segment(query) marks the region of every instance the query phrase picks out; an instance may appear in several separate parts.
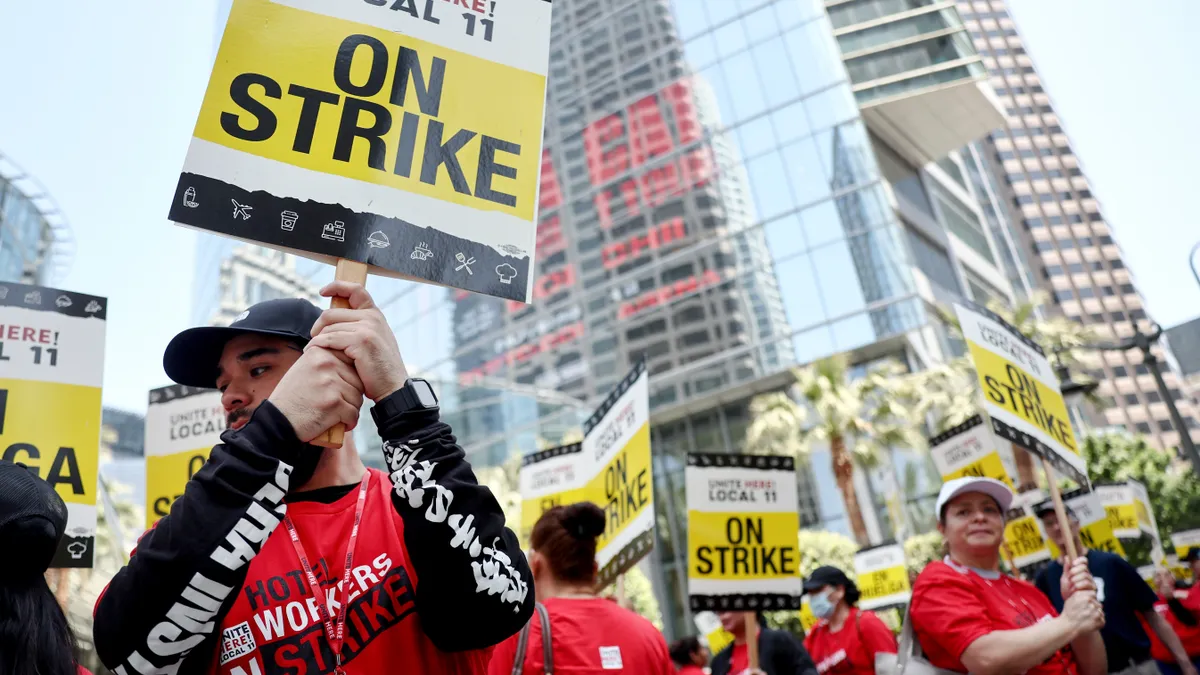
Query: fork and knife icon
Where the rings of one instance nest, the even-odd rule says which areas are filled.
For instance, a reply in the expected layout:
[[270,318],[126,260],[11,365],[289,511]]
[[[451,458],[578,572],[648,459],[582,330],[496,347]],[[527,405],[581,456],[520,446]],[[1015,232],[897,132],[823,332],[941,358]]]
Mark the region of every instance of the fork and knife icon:
[[458,252],[455,257],[461,264],[456,267],[454,271],[460,271],[465,268],[469,275],[473,275],[473,272],[469,266],[476,262],[476,257],[470,257],[469,260],[463,252]]

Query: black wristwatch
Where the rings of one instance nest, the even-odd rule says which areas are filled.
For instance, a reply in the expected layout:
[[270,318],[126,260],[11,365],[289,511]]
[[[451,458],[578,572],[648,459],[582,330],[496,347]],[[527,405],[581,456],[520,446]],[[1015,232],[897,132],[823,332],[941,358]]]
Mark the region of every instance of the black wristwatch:
[[378,402],[370,410],[377,427],[382,427],[384,422],[400,415],[415,411],[438,410],[438,400],[429,382],[421,378],[409,378],[402,387]]

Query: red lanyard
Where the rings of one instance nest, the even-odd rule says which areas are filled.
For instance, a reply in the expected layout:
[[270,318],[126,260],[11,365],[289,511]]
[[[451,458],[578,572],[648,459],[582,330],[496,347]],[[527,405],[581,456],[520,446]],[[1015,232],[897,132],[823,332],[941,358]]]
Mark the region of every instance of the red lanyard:
[[345,624],[354,551],[371,475],[368,471],[361,482],[357,500],[353,525],[346,552],[344,572],[341,583],[341,593],[339,601],[340,612],[337,617],[336,629],[332,620],[333,609],[321,600],[324,597],[292,520],[286,514],[283,520],[317,603],[319,613],[332,651],[336,659],[335,674],[345,675],[345,671],[341,669],[342,661],[341,649],[344,643]]

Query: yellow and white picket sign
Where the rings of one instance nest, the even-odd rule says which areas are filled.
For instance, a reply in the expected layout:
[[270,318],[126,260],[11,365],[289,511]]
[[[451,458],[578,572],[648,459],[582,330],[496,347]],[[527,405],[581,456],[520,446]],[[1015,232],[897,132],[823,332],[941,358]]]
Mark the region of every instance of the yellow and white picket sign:
[[890,544],[862,550],[855,554],[854,564],[858,587],[861,594],[859,605],[862,609],[873,609],[907,603],[911,596],[911,588],[903,547],[897,544]]
[[92,568],[95,544],[102,385],[104,363],[107,302],[105,298],[50,288],[12,283],[0,283],[0,458],[23,465],[54,487],[67,506],[67,526],[51,565],[57,568]]
[[159,519],[168,514],[174,501],[182,495],[188,481],[205,464],[212,448],[220,442],[220,435],[226,427],[220,391],[179,385],[171,385],[150,391],[145,423],[145,460],[146,528],[152,527]]
[[1013,489],[1013,482],[1003,462],[990,429],[981,415],[975,415],[961,424],[937,436],[928,439],[931,457],[944,482],[964,476],[986,477],[999,480]]
[[1051,558],[1049,544],[1040,520],[1034,515],[1032,507],[1045,499],[1045,493],[1040,490],[1030,490],[1016,495],[1005,519],[1006,523],[1004,541],[1011,564],[1020,570]]
[[996,436],[1022,447],[1047,460],[1059,471],[1081,485],[1089,485],[1085,460],[1080,454],[1058,381],[1041,347],[991,312],[980,307],[956,305],[955,309],[979,379],[985,405]]
[[326,262],[347,259],[371,265],[376,273],[406,277],[525,302],[532,297],[537,204],[551,23],[551,3],[545,0],[447,1],[234,0],[168,216],[176,223],[290,251]]
[[[1063,494],[1064,504],[1074,512],[1080,523],[1080,537],[1084,546],[1089,549],[1106,551],[1123,557],[1127,556],[1123,546],[1114,534],[1106,511],[1097,492],[1079,489]],[[1052,556],[1057,560],[1063,555],[1051,540],[1049,544]],[[1044,502],[1040,509],[1048,508],[1048,504]]]
[[733,642],[734,636],[724,629],[717,615],[709,610],[694,614],[694,621],[699,633],[707,644],[711,654],[715,655]]
[[1158,568],[1153,564],[1149,565],[1141,566],[1137,568],[1138,575],[1149,585],[1153,588],[1157,589],[1157,585],[1155,580],[1155,576]]
[[605,510],[608,526],[597,542],[598,584],[602,588],[626,571],[652,549],[654,532],[653,486],[649,423],[649,390],[645,362],[639,362],[584,424],[584,440],[580,443],[554,448],[524,457],[519,475],[522,504],[521,528],[523,540],[527,541],[533,526],[544,512],[552,507],[582,501],[591,501]]
[[1193,577],[1190,565],[1185,562],[1188,553],[1191,548],[1200,547],[1200,529],[1194,529],[1171,534],[1171,541],[1173,549],[1173,555],[1167,555],[1168,565],[1178,580],[1191,582]]
[[692,610],[746,611],[800,608],[803,589],[799,569],[798,532],[799,528],[798,499],[794,461],[792,457],[709,454],[689,454],[685,475],[688,512],[688,590]]
[[1158,536],[1157,525],[1146,489],[1140,482],[1129,480],[1121,483],[1098,485],[1094,488],[1105,509],[1114,535],[1119,538],[1139,538],[1144,532],[1157,541]]

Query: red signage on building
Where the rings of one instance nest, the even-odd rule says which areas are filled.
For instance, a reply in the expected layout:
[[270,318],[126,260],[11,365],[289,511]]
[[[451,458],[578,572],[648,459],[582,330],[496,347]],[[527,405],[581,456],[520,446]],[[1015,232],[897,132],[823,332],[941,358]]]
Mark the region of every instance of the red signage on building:
[[644,234],[637,235],[625,240],[611,244],[602,249],[601,254],[603,264],[606,269],[612,269],[639,255],[645,251],[655,249],[667,244],[684,238],[687,232],[683,217],[677,217],[654,227]]
[[618,319],[627,319],[649,309],[666,303],[675,298],[721,283],[723,279],[719,273],[711,269],[706,271],[701,275],[695,275],[645,293],[631,301],[621,305],[618,311]]

